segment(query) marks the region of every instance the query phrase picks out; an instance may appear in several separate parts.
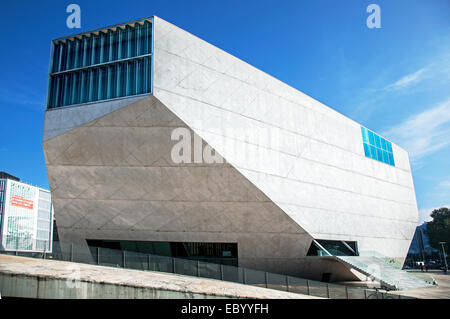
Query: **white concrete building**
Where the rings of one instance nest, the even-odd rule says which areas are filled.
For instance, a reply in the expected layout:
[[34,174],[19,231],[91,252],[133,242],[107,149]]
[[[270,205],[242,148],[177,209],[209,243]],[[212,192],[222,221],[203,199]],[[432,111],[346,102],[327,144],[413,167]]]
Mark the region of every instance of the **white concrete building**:
[[50,79],[48,108],[46,112],[43,143],[47,168],[56,214],[56,221],[61,240],[102,245],[127,245],[157,253],[196,258],[209,258],[273,272],[334,281],[355,278],[348,261],[325,256],[375,256],[394,259],[403,263],[418,220],[418,213],[411,171],[407,152],[325,105],[199,38],[157,17],[153,17],[54,40]]

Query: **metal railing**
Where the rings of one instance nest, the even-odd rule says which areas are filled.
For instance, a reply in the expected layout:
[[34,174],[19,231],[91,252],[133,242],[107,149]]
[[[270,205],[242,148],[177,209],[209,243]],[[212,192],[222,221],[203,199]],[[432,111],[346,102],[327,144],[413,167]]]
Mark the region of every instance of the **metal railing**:
[[352,287],[317,281],[286,275],[278,274],[219,263],[227,259],[217,260],[217,263],[149,254],[83,245],[54,241],[52,252],[0,251],[5,253],[38,258],[43,258],[73,262],[146,271],[156,271],[225,281],[296,293],[332,299],[416,299],[409,297],[393,294],[375,289]]

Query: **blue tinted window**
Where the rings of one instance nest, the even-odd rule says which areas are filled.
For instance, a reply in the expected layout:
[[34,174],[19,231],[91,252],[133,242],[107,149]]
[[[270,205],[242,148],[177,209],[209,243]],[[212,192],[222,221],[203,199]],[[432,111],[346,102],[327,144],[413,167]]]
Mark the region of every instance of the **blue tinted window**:
[[50,79],[49,84],[48,108],[105,100],[135,95],[151,93],[152,37],[152,20],[147,20],[141,21],[99,31],[88,33],[70,38],[60,39],[53,41]]
[[383,158],[382,151],[381,149],[377,148],[377,160],[383,162]]
[[383,150],[387,150],[386,140],[383,138],[381,138],[381,147]]
[[380,138],[379,136],[374,134],[375,140],[375,144],[377,148],[381,148],[381,143]]
[[363,142],[365,143],[369,143],[367,131],[364,127],[361,127],[361,130],[363,138]]
[[375,145],[374,136],[374,134],[370,131],[368,131],[369,141],[369,142],[371,145]]
[[371,158],[376,159],[377,159],[377,155],[376,148],[374,146],[370,146],[371,152]]
[[391,142],[387,141],[383,138],[361,126],[362,139],[363,139],[364,152],[365,156],[390,165],[395,166],[392,150],[392,146]]
[[383,152],[383,162],[387,164],[389,164],[389,159],[388,154],[384,149]]
[[395,166],[393,155],[392,153],[388,153],[389,160],[389,164],[393,166]]
[[370,157],[370,148],[368,144],[364,143],[363,142],[365,155],[366,157]]
[[388,152],[389,152],[393,153],[392,148],[391,142],[388,142],[387,140],[387,148]]

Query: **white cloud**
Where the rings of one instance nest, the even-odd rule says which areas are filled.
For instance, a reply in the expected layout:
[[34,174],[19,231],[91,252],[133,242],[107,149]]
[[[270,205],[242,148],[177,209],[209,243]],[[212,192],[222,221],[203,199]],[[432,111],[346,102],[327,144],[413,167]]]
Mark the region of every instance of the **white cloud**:
[[446,181],[443,181],[439,183],[440,186],[446,188],[450,188],[450,180]]
[[416,83],[420,82],[424,77],[425,72],[426,74],[427,68],[422,68],[417,71],[411,74],[405,76],[393,83],[386,86],[385,89],[388,90],[399,90],[407,87],[415,83]]
[[436,151],[450,145],[450,98],[448,100],[440,104],[435,107],[407,118],[405,121],[384,131],[383,135],[387,137],[391,140],[405,148],[408,152],[413,162],[415,162],[419,159]]

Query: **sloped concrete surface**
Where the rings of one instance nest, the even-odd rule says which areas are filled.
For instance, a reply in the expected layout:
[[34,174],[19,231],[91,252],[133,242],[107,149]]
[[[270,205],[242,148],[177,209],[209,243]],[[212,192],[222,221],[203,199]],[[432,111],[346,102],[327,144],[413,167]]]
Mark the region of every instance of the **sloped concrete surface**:
[[238,243],[239,266],[302,277],[304,264],[298,259],[306,254],[313,238],[240,173],[227,163],[174,163],[171,158],[172,147],[178,142],[171,139],[172,129],[184,127],[194,136],[194,132],[155,97],[149,96],[44,142],[45,157],[59,237],[62,241],[73,242],[82,245],[86,239],[107,239],[147,241],[206,242],[221,242]]
[[[26,289],[27,297],[36,298],[122,298],[226,298],[289,299],[322,299],[316,297],[279,291],[222,281],[149,271],[141,271],[59,261],[30,258],[7,255],[0,255],[0,293],[5,297],[24,297],[23,290],[20,296],[14,295],[22,287],[11,287],[12,280],[18,285],[23,286],[22,290]],[[51,279],[59,281],[58,291],[39,291],[39,287],[33,287],[31,279],[38,278],[44,282]],[[98,284],[95,288],[96,293],[92,293],[94,287],[90,285],[90,292],[69,294],[65,290],[72,290],[77,286],[76,281],[83,283]],[[55,284],[45,286],[47,290],[51,289],[55,290]],[[126,293],[120,290],[121,286],[129,289]],[[33,288],[37,290],[36,297],[32,293]],[[81,285],[81,290],[89,288],[85,285]]]

